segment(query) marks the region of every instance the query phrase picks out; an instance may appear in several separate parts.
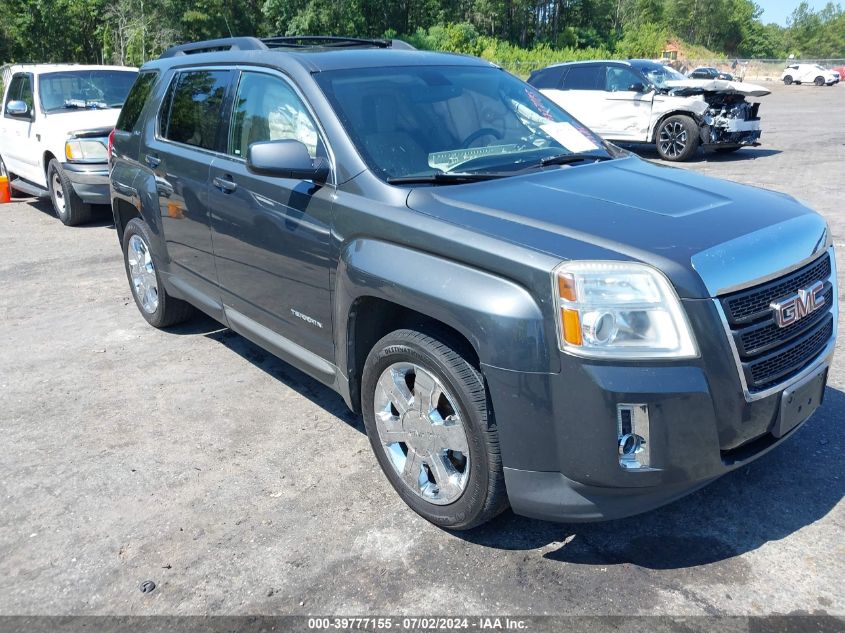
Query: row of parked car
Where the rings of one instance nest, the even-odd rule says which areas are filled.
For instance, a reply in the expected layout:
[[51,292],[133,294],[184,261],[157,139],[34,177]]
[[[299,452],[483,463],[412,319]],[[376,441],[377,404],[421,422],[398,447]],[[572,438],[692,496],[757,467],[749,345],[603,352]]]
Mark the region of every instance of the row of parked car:
[[[6,67],[3,117],[0,121],[0,172],[9,176],[14,190],[32,195],[50,197],[56,213],[65,224],[74,225],[90,220],[92,204],[108,204],[108,138],[138,70],[108,66],[51,65],[23,65]],[[748,103],[744,97],[768,94],[764,88],[731,83],[689,80],[666,65],[642,60],[557,65],[533,73],[528,81],[609,141],[631,143],[654,143],[662,158],[673,161],[688,159],[702,145],[726,152],[757,143],[761,130],[756,105]]]
[[[838,299],[833,239],[824,219],[789,196],[646,162],[599,136],[654,143],[667,159],[683,159],[698,142],[732,150],[760,137],[756,106],[745,101],[757,88],[721,81],[678,78],[658,63],[639,61],[557,65],[534,74],[528,84],[481,59],[412,50],[402,42],[328,37],[229,38],[174,47],[139,70],[110,69],[115,75],[98,82],[100,69],[14,68],[5,102],[2,154],[21,191],[49,187],[55,205],[83,195],[76,174],[94,165],[105,172],[107,193],[131,291],[140,314],[151,326],[168,328],[202,311],[336,391],[363,420],[376,459],[399,496],[422,517],[446,529],[467,529],[486,522],[509,505],[519,514],[553,520],[597,520],[625,516],[666,504],[771,451],[806,421],[822,400],[836,338]],[[64,115],[91,115],[78,125],[111,122],[123,106],[109,141],[100,133],[62,134],[62,145],[19,151],[28,129],[47,139]],[[330,469],[323,476],[354,495],[357,482]],[[315,464],[332,464],[343,451],[329,445]],[[279,425],[296,412],[280,412]]]

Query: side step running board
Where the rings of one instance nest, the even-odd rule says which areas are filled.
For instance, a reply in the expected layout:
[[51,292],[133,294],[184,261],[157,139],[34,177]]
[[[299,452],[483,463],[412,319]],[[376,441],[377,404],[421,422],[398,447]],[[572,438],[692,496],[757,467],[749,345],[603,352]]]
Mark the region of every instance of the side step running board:
[[39,186],[19,178],[10,183],[11,188],[38,198],[45,198],[50,196],[49,191]]

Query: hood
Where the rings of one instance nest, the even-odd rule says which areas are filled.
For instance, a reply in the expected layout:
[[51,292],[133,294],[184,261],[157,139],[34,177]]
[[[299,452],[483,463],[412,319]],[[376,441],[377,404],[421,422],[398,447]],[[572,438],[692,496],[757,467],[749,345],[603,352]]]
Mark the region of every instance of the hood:
[[[824,219],[786,195],[699,175],[685,170],[656,165],[632,156],[624,159],[567,167],[481,183],[413,189],[406,200],[411,209],[564,259],[632,259],[651,264],[670,276],[681,297],[700,298],[712,296],[727,286],[710,284],[697,273],[693,258],[707,262],[708,275],[724,283],[733,278],[745,281],[760,277],[758,269],[742,269],[742,242],[746,236],[758,236],[752,242],[759,251],[771,229],[788,241],[793,228],[812,234],[811,249],[826,230]],[[782,268],[792,263],[784,260],[773,264]],[[729,243],[730,249],[719,249]]]
[[56,137],[66,138],[75,133],[78,137],[80,132],[91,130],[105,130],[106,136],[116,123],[120,112],[120,108],[112,108],[108,109],[72,110],[53,112],[45,117],[45,124]]
[[671,89],[674,93],[683,94],[690,94],[708,92],[712,92],[726,94],[736,94],[747,96],[761,97],[770,94],[771,91],[761,86],[748,83],[716,79],[686,79],[684,80],[669,80],[664,82],[665,87]]

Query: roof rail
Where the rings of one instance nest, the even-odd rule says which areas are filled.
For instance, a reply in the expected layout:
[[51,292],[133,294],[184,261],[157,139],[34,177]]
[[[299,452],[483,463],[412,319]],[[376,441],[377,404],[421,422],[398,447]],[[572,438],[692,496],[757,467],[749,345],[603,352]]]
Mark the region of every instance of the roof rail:
[[268,48],[302,48],[325,47],[367,47],[386,48],[391,47],[392,43],[390,40],[331,36],[274,36],[260,39]]
[[166,50],[160,55],[160,59],[192,54],[227,51],[265,50],[279,48],[303,49],[310,48],[347,48],[360,47],[391,48],[409,50],[414,50],[413,46],[401,40],[375,39],[329,36],[275,36],[261,39],[253,37],[230,37],[183,44],[172,47]]
[[332,36],[276,36],[267,38],[262,38],[261,41],[270,48],[310,48],[333,47],[342,48],[353,47],[391,48],[409,50],[415,50],[413,46],[401,40],[395,39],[375,39]]
[[267,50],[267,45],[257,38],[251,37],[231,37],[190,43],[174,46],[166,50],[160,55],[160,59],[174,57],[183,55],[236,50]]

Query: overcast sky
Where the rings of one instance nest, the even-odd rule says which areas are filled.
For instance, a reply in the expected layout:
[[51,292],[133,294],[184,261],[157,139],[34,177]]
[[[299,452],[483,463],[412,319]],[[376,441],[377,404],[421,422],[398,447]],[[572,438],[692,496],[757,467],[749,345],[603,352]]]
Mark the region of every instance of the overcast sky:
[[[757,3],[764,11],[761,20],[766,23],[774,22],[785,27],[787,19],[792,13],[795,8],[799,5],[801,0],[758,0]],[[826,3],[825,1],[809,0],[808,3],[813,10],[820,10]]]

